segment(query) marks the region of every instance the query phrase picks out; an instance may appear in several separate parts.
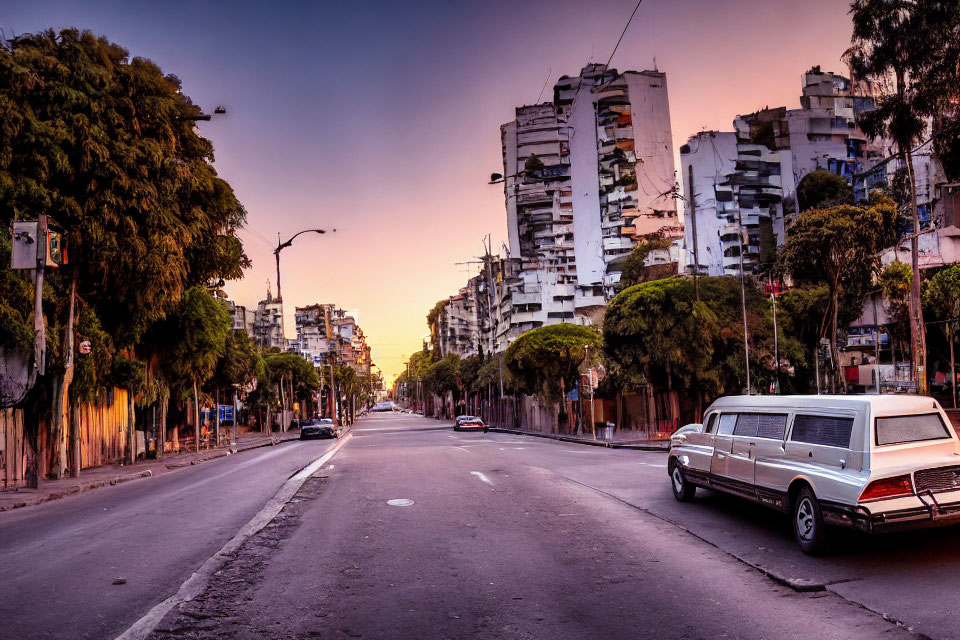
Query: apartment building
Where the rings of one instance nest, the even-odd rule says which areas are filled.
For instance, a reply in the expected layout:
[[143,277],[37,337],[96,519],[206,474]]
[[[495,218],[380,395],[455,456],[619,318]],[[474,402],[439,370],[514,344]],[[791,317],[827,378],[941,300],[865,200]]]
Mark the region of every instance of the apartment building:
[[285,337],[282,300],[273,297],[268,286],[266,298],[258,303],[253,322],[253,338],[255,343],[262,348],[275,348],[285,352],[288,345]]
[[295,349],[301,356],[310,361],[316,366],[333,363],[338,363],[351,366],[360,374],[369,374],[371,365],[371,348],[367,345],[365,334],[357,324],[354,316],[331,304],[316,304],[303,307],[296,307],[295,314],[297,337]]
[[708,276],[739,274],[741,261],[745,272],[754,273],[773,257],[775,248],[785,242],[785,234],[798,213],[795,188],[806,175],[817,170],[829,171],[850,180],[859,198],[864,199],[871,185],[888,184],[892,178],[885,156],[889,150],[883,141],[870,140],[856,125],[857,113],[873,108],[873,97],[858,95],[848,78],[814,67],[803,75],[799,109],[769,108],[735,118],[733,132],[706,131],[694,135],[681,148],[681,181],[686,205],[685,234],[689,269]]
[[553,101],[517,108],[514,120],[501,126],[505,197],[509,242],[508,259],[512,273],[503,279],[498,324],[509,320],[511,329],[497,328],[497,349],[503,348],[502,336],[543,325],[564,322],[592,323],[613,295],[621,273],[621,264],[640,238],[652,233],[678,234],[680,229],[674,197],[674,165],[665,73],[654,71],[620,71],[591,63],[577,77],[562,77],[553,87]]

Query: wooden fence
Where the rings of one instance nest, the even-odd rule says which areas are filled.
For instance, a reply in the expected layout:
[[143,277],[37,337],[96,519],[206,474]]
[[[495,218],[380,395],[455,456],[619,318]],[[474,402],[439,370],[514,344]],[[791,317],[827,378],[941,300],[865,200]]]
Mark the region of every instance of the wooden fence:
[[[93,403],[81,405],[79,411],[79,430],[80,464],[81,469],[109,464],[122,460],[126,446],[128,418],[126,390],[116,389],[104,393]],[[32,450],[24,431],[23,412],[18,409],[0,410],[0,489],[10,489],[25,485],[24,476]],[[48,419],[41,423],[39,437],[39,473],[42,478],[51,472],[57,452],[51,437],[51,425]]]

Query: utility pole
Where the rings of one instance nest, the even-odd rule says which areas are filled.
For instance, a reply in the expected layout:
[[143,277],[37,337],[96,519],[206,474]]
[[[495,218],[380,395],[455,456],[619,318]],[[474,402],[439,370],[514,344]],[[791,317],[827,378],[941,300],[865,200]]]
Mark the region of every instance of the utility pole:
[[693,171],[692,163],[688,168],[689,188],[689,199],[688,199],[690,211],[691,229],[693,244],[694,261],[693,274],[696,300],[699,301],[699,281],[698,277],[700,268],[699,263],[698,241],[696,221],[696,210],[694,186]]
[[771,282],[771,298],[773,314],[774,344],[775,366],[776,366],[775,377],[775,394],[780,395],[780,363],[778,347],[778,331],[776,307],[776,287]]
[[744,230],[742,224],[742,217],[739,206],[737,210],[738,220],[738,226],[741,242],[739,249],[740,282],[742,313],[744,329],[744,339],[745,361],[746,377],[747,395],[752,395],[751,384],[749,354],[749,339],[745,298],[745,277],[743,263],[743,249],[745,244],[744,239]]

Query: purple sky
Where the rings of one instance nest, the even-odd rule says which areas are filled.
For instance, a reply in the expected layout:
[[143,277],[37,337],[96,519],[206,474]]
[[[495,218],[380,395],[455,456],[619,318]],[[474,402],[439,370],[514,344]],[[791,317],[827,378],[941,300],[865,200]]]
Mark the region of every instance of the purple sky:
[[[419,349],[427,312],[438,299],[454,294],[470,274],[454,264],[482,253],[481,238],[491,232],[496,247],[506,238],[502,189],[485,184],[490,172],[502,170],[498,125],[513,118],[513,107],[535,103],[545,81],[576,74],[586,62],[606,62],[635,0],[332,2],[138,2],[111,0],[75,2],[35,0],[0,12],[0,24],[6,35],[69,26],[91,29],[182,78],[185,92],[207,111],[223,104],[229,111],[201,128],[216,146],[216,169],[231,183],[249,212],[249,230],[241,233],[254,264],[244,280],[227,286],[236,302],[253,306],[275,279],[271,245],[307,226],[337,227],[335,236],[304,235],[283,252],[282,273],[288,332],[292,336],[294,306],[328,301],[357,312],[378,364],[390,378],[401,368],[401,357]],[[645,0],[611,64],[625,70],[657,67],[667,74],[675,148],[700,129],[731,129],[733,116],[766,106],[797,106],[802,72],[814,65],[846,74],[839,57],[849,45],[851,28],[844,0]]]

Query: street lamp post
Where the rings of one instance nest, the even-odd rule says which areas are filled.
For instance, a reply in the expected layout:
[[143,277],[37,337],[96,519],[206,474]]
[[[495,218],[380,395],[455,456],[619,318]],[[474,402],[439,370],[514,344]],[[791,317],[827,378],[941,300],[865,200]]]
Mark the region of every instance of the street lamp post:
[[[307,229],[296,233],[285,242],[280,242],[278,233],[278,245],[274,252],[276,261],[277,281],[277,300],[282,302],[280,275],[280,252],[284,249],[292,245],[293,240],[300,235],[304,233],[312,232],[320,234],[325,234],[327,231],[323,229]],[[332,229],[332,232],[336,232],[336,229]]]

